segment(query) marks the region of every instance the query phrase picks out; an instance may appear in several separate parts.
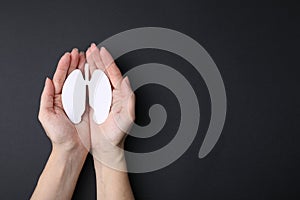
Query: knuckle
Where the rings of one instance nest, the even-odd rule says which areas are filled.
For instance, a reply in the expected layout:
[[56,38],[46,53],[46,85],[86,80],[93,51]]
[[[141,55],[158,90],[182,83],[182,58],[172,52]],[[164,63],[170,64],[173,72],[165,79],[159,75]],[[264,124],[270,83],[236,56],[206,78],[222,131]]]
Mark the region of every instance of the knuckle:
[[58,77],[60,78],[55,78],[54,81],[55,82],[59,84],[62,84],[63,83],[65,79],[62,77]]

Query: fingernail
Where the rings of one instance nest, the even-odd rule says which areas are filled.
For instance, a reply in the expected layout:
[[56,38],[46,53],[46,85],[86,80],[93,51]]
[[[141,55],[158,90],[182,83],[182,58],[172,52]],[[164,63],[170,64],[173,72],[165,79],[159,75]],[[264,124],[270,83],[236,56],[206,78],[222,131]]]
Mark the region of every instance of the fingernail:
[[98,47],[94,44],[96,43],[92,43],[91,48],[90,48],[92,52],[92,53],[97,52],[97,54],[99,50]]
[[77,48],[73,48],[72,52],[73,51],[74,51],[78,52],[79,50]]
[[101,47],[100,51],[100,55],[104,65],[105,65],[106,68],[110,66],[113,62],[114,61],[112,57],[108,51],[103,47]]

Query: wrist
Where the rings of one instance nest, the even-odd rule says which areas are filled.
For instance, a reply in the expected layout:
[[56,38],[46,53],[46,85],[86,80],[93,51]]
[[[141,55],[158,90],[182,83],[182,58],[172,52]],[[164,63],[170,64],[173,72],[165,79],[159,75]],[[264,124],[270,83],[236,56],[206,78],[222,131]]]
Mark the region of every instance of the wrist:
[[109,152],[106,148],[106,150],[102,150],[98,152],[92,152],[94,163],[95,170],[97,171],[108,168],[113,169],[119,171],[127,171],[126,162],[124,152],[124,150],[118,147],[112,149],[111,148]]
[[57,158],[64,162],[65,161],[77,162],[84,161],[88,153],[87,149],[82,145],[79,144],[77,145],[72,146],[71,148],[69,147],[63,146],[65,145],[52,144],[52,150],[51,155],[52,155]]

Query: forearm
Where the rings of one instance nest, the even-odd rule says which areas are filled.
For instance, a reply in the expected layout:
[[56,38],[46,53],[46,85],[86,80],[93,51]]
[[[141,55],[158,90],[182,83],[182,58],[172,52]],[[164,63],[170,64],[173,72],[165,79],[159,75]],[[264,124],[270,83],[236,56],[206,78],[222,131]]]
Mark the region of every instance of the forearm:
[[[130,184],[127,172],[114,169],[107,165],[96,159],[94,159],[94,164],[96,173],[97,195],[97,199],[101,199],[107,200],[105,199],[114,200],[133,200],[134,198]],[[120,160],[118,160],[118,166],[121,166],[123,171],[124,169],[124,165],[126,168],[126,163],[124,157]]]
[[47,163],[39,179],[38,183],[34,192],[31,199],[39,199],[48,200],[55,199],[71,199],[78,178],[86,157],[87,152],[83,147],[76,148],[71,151],[66,151],[54,146],[53,145],[52,151],[49,158]]

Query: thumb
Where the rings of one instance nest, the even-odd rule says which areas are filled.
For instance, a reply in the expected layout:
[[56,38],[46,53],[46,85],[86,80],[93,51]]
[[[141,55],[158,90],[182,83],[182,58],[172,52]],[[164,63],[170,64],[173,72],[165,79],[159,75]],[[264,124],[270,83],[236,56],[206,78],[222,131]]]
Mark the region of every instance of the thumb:
[[54,86],[52,80],[47,77],[46,79],[44,88],[41,96],[40,109],[41,110],[53,109],[54,99]]
[[126,76],[122,81],[121,86],[121,90],[124,96],[124,102],[123,106],[124,110],[129,118],[129,119],[132,123],[135,119],[135,96],[133,91],[132,90],[128,77]]

